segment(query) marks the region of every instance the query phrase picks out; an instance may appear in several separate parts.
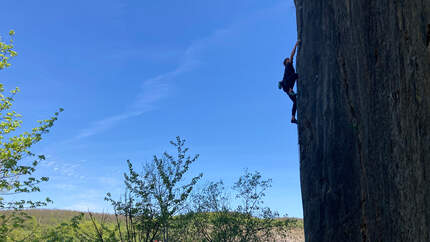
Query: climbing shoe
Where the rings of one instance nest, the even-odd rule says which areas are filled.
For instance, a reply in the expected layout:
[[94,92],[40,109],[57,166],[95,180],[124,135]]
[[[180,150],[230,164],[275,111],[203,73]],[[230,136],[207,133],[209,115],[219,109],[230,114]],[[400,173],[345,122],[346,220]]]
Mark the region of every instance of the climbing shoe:
[[296,96],[298,94],[293,91],[289,91],[291,92],[288,92],[288,95],[292,96]]
[[290,123],[293,123],[297,124],[299,122],[295,119],[294,119],[290,121],[292,122]]

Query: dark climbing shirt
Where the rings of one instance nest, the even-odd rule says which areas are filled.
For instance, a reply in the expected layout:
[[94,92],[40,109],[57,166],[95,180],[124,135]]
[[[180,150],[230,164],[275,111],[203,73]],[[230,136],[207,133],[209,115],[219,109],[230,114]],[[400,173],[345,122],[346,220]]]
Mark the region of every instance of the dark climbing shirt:
[[296,73],[292,62],[289,62],[285,67],[284,75],[283,80],[283,81],[286,85],[285,84],[285,88],[287,88],[287,91],[290,87],[292,89],[294,86],[296,79],[297,81],[298,76]]

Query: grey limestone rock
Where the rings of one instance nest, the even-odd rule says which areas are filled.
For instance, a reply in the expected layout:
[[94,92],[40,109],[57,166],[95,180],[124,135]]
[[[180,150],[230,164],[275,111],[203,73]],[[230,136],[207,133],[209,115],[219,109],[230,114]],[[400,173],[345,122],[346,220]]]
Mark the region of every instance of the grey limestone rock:
[[298,36],[302,41],[299,47],[297,61],[298,83],[298,109],[301,180],[306,241],[430,241],[430,0],[295,0],[297,14]]

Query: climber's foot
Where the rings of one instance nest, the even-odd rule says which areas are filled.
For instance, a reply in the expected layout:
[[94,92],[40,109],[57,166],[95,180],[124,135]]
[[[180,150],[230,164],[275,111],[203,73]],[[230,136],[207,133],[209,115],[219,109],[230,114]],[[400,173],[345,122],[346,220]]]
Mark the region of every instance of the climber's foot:
[[297,124],[298,123],[296,119],[295,118],[291,120],[291,123],[293,123]]
[[291,89],[288,93],[288,95],[292,96],[296,96],[298,94],[293,91]]

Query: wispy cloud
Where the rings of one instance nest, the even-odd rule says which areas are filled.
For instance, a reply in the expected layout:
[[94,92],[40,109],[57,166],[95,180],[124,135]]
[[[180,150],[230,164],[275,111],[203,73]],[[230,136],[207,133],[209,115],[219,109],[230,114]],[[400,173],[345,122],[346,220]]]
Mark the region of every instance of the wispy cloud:
[[165,73],[159,75],[149,79],[143,81],[141,87],[140,86],[141,91],[137,96],[131,108],[134,110],[142,110],[145,112],[154,109],[154,105],[155,103],[168,95],[169,85],[168,81],[187,71],[191,70],[192,66],[188,63],[184,63],[172,71]]
[[97,180],[103,187],[117,187],[122,185],[122,180],[112,177],[98,177]]
[[82,130],[76,135],[75,139],[79,139],[95,135],[96,134],[106,130],[112,127],[119,122],[123,120],[138,116],[142,114],[145,110],[142,110],[138,111],[130,112],[112,116],[104,119],[93,122],[89,127]]
[[66,191],[73,191],[77,189],[78,187],[76,185],[70,184],[56,184],[53,186],[57,189],[63,190]]
[[180,58],[183,54],[183,50],[176,49],[172,50],[164,50],[162,51],[158,48],[135,48],[131,49],[120,49],[114,51],[107,57],[116,60],[120,60],[120,61],[125,59],[129,60],[133,60],[135,59],[141,61],[163,61],[175,59]]
[[81,174],[80,169],[82,168],[82,164],[86,161],[84,160],[83,160],[75,162],[67,162],[59,160],[54,160],[50,159],[49,161],[42,161],[41,164],[42,167],[51,169],[54,173],[62,177],[70,177],[79,179],[83,179],[86,177]]
[[[110,116],[94,122],[87,128],[83,129],[75,136],[73,140],[81,139],[92,136],[107,130],[113,127],[122,121],[139,116],[156,108],[157,103],[168,96],[172,80],[180,75],[193,70],[198,66],[201,61],[201,56],[203,51],[212,47],[220,43],[224,43],[233,35],[238,33],[243,26],[262,17],[268,16],[274,12],[279,12],[286,7],[284,2],[270,8],[255,12],[244,18],[239,21],[235,22],[224,28],[218,29],[211,34],[205,37],[192,42],[188,47],[183,50],[181,55],[176,51],[171,55],[180,59],[180,64],[174,69],[142,81],[140,88],[140,92],[136,97],[133,103],[122,113]],[[135,55],[142,52],[123,50],[119,55]],[[158,54],[151,52],[155,57]]]
[[42,160],[40,164],[42,165],[40,166],[49,167],[53,167],[56,163],[54,161],[50,160]]
[[192,45],[186,49],[182,63],[178,67],[173,70],[142,81],[139,94],[136,97],[134,101],[123,113],[111,116],[91,123],[89,127],[81,130],[72,140],[77,140],[95,135],[111,128],[118,124],[121,121],[139,116],[156,108],[156,103],[162,99],[168,96],[169,88],[169,81],[186,72],[190,71],[198,65],[198,61],[194,56],[195,50],[198,46]]
[[89,211],[96,212],[102,212],[99,204],[95,203],[88,202],[84,201],[80,201],[72,205],[65,207],[65,209],[69,210],[85,212]]
[[140,88],[140,92],[136,97],[133,103],[123,113],[111,116],[91,123],[89,127],[81,130],[72,140],[77,140],[95,135],[111,128],[116,125],[121,121],[139,116],[156,108],[156,103],[162,99],[168,96],[169,90],[169,81],[186,72],[190,71],[198,65],[199,61],[193,56],[199,47],[195,43],[186,49],[182,63],[177,68],[173,70],[142,81]]

